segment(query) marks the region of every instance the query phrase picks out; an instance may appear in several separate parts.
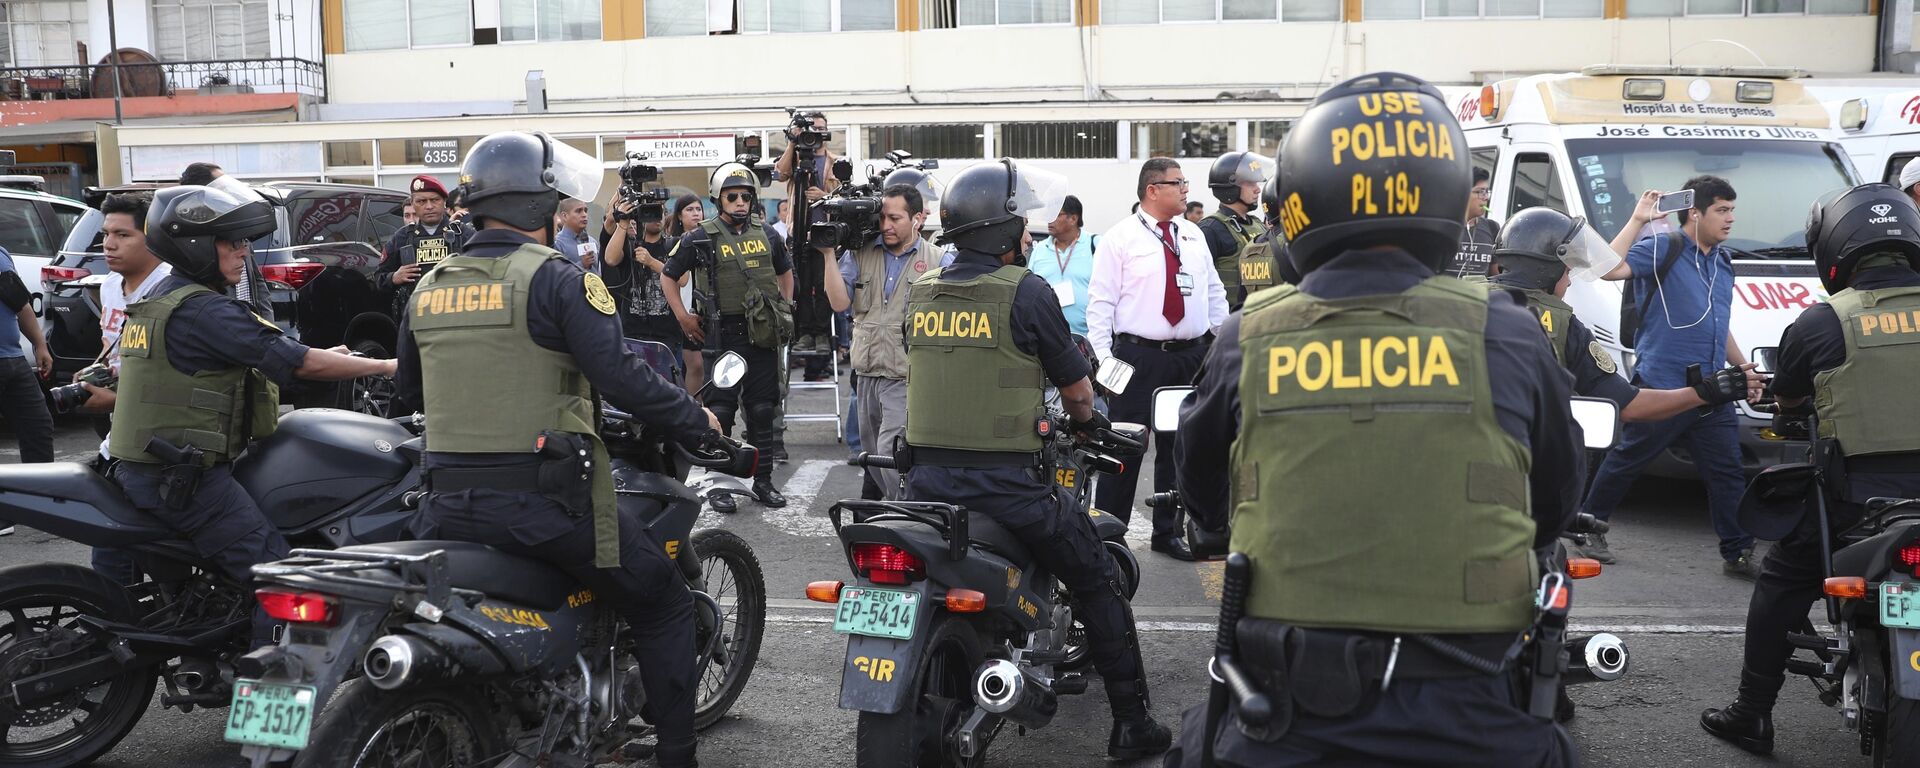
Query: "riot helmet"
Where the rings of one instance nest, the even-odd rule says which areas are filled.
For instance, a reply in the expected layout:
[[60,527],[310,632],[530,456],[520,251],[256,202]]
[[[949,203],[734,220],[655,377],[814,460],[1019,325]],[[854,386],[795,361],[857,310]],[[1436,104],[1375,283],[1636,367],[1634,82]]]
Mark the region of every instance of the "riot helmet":
[[1462,234],[1471,185],[1467,149],[1461,129],[1437,88],[1414,76],[1390,71],[1357,76],[1325,91],[1287,135],[1280,152],[1277,190],[1281,208],[1280,223],[1299,271],[1304,276],[1344,251],[1386,246],[1400,248],[1437,272],[1454,255]]
[[[736,221],[726,211],[723,199],[725,190],[730,189],[744,189],[756,202],[759,185],[759,180],[750,167],[740,162],[729,162],[718,167],[710,178],[710,197],[719,215],[737,226],[746,223],[745,219]],[[747,220],[751,218],[753,206],[750,202],[747,211]]]
[[1548,207],[1533,207],[1520,211],[1508,219],[1496,238],[1492,255],[1503,271],[1502,283],[1519,287],[1552,292],[1563,275],[1570,270],[1583,280],[1592,281],[1611,271],[1620,261],[1610,245],[1587,225],[1583,217],[1573,217]]
[[930,212],[938,210],[942,194],[942,187],[931,174],[916,168],[900,168],[894,170],[885,177],[880,187],[882,191],[897,185],[911,186],[918,190],[922,196],[924,209]]
[[1218,201],[1223,204],[1234,203],[1244,203],[1239,184],[1249,182],[1263,185],[1274,176],[1275,161],[1252,152],[1229,152],[1218,157],[1211,166],[1208,177],[1208,186]]
[[1012,159],[1002,158],[999,162],[978,164],[961,171],[946,188],[940,207],[943,230],[937,243],[996,256],[1020,249],[1024,232],[1042,228],[1057,216],[1067,194],[1066,178],[1044,170],[1018,167]]
[[157,190],[150,205],[146,225],[146,239],[149,250],[183,277],[209,287],[224,289],[227,283],[220,266],[216,242],[248,241],[274,231],[277,225],[272,204],[257,197],[243,198],[226,190],[203,186],[176,186]]
[[1262,185],[1260,198],[1264,221],[1270,230],[1278,223],[1279,214],[1278,178],[1277,174]]
[[1884,183],[1868,183],[1842,192],[1832,193],[1813,205],[1806,227],[1806,241],[1823,286],[1831,294],[1847,288],[1862,259],[1878,253],[1893,253],[1904,257],[1911,268],[1920,264],[1920,213],[1913,201],[1897,188]]
[[494,220],[518,230],[533,232],[545,229],[551,233],[553,217],[561,197],[595,200],[605,172],[596,159],[541,132],[503,131],[484,137],[469,150],[461,168],[460,195],[475,226],[483,226],[485,221]]

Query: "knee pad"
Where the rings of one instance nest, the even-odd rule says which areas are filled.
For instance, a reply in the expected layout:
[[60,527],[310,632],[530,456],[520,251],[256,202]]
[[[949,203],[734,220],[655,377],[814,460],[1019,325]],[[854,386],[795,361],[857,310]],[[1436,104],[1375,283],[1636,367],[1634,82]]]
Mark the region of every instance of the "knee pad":
[[765,429],[771,429],[777,425],[782,415],[782,411],[777,402],[762,401],[751,403],[747,406],[747,414],[749,422]]

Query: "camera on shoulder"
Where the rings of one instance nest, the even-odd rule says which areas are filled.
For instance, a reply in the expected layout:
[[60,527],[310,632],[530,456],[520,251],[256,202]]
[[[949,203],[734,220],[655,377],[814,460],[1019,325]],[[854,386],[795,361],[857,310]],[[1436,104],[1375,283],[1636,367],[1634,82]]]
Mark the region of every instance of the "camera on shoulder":
[[639,224],[648,224],[664,220],[665,206],[671,194],[665,187],[645,188],[648,183],[656,182],[660,177],[660,169],[656,166],[645,164],[648,156],[642,153],[630,152],[618,172],[622,182],[617,195],[620,202],[631,206],[630,210],[623,212],[616,206],[613,214],[616,221],[632,220]]
[[814,124],[816,120],[824,122],[825,117],[822,112],[815,110],[803,110],[796,108],[788,108],[793,118],[786,135],[796,149],[810,152],[817,151],[832,139],[830,130],[816,128]]

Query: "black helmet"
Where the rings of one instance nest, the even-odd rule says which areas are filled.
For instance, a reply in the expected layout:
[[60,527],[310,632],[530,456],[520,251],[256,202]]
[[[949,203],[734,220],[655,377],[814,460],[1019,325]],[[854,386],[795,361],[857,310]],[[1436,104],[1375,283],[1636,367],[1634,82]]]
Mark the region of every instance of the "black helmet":
[[1066,195],[1065,178],[1043,170],[1017,168],[1013,160],[1004,158],[997,162],[974,165],[954,176],[941,199],[941,223],[943,230],[937,242],[990,255],[1000,255],[1020,248],[1024,231],[1043,227],[1057,215]]
[[1823,285],[1830,294],[1847,288],[1860,259],[1876,253],[1892,252],[1903,255],[1910,265],[1920,265],[1920,213],[1913,201],[1898,189],[1885,183],[1870,183],[1858,186],[1814,204],[1807,223],[1806,240]]
[[942,197],[942,187],[932,175],[920,169],[908,167],[902,167],[894,170],[885,177],[880,188],[882,192],[896,185],[905,185],[913,187],[919,191],[923,199],[923,209],[930,211],[937,211]]
[[581,152],[540,132],[505,131],[488,135],[473,145],[462,165],[460,181],[461,196],[476,226],[490,219],[524,231],[538,231],[550,227],[561,196],[590,201],[595,199],[605,172],[597,161]]
[[1568,269],[1560,257],[1568,243],[1584,224],[1583,220],[1547,207],[1532,207],[1513,214],[1501,228],[1494,244],[1493,257],[1500,266],[1505,277],[1501,283],[1550,292]]
[[221,272],[215,242],[249,240],[274,231],[277,227],[272,205],[259,197],[243,198],[226,190],[203,186],[176,186],[157,190],[150,205],[146,225],[146,239],[149,250],[172,267],[176,273],[197,283],[224,290],[227,283]]
[[1209,172],[1208,186],[1218,201],[1224,204],[1242,202],[1239,184],[1243,182],[1264,183],[1273,177],[1274,160],[1250,152],[1229,152],[1216,159]]
[[1438,271],[1457,250],[1471,186],[1467,149],[1461,128],[1437,88],[1421,79],[1401,73],[1381,72],[1355,77],[1324,92],[1287,135],[1280,152],[1278,193],[1282,210],[1280,221],[1293,257],[1303,276],[1345,250],[1382,246],[1397,246]]
[[1277,223],[1279,215],[1278,178],[1276,174],[1275,176],[1262,185],[1260,199],[1265,222],[1270,225]]

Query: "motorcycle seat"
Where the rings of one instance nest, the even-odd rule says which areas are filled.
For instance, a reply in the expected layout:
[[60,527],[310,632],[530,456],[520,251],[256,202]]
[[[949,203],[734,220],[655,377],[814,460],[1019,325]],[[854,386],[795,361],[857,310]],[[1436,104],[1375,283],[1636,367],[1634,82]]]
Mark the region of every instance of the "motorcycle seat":
[[29,526],[54,535],[95,546],[125,546],[175,536],[164,522],[134,506],[117,484],[80,463],[56,462],[0,466],[0,520]]
[[1027,564],[1033,561],[1025,545],[1014,533],[999,524],[986,514],[971,514],[967,516],[968,537],[974,545],[981,546],[1019,564]]
[[485,593],[490,598],[543,610],[556,610],[566,606],[566,597],[582,588],[569,574],[544,561],[512,554],[478,543],[447,540],[420,540],[348,546],[339,551],[394,555],[424,555],[440,549],[447,553],[448,574],[453,586]]

